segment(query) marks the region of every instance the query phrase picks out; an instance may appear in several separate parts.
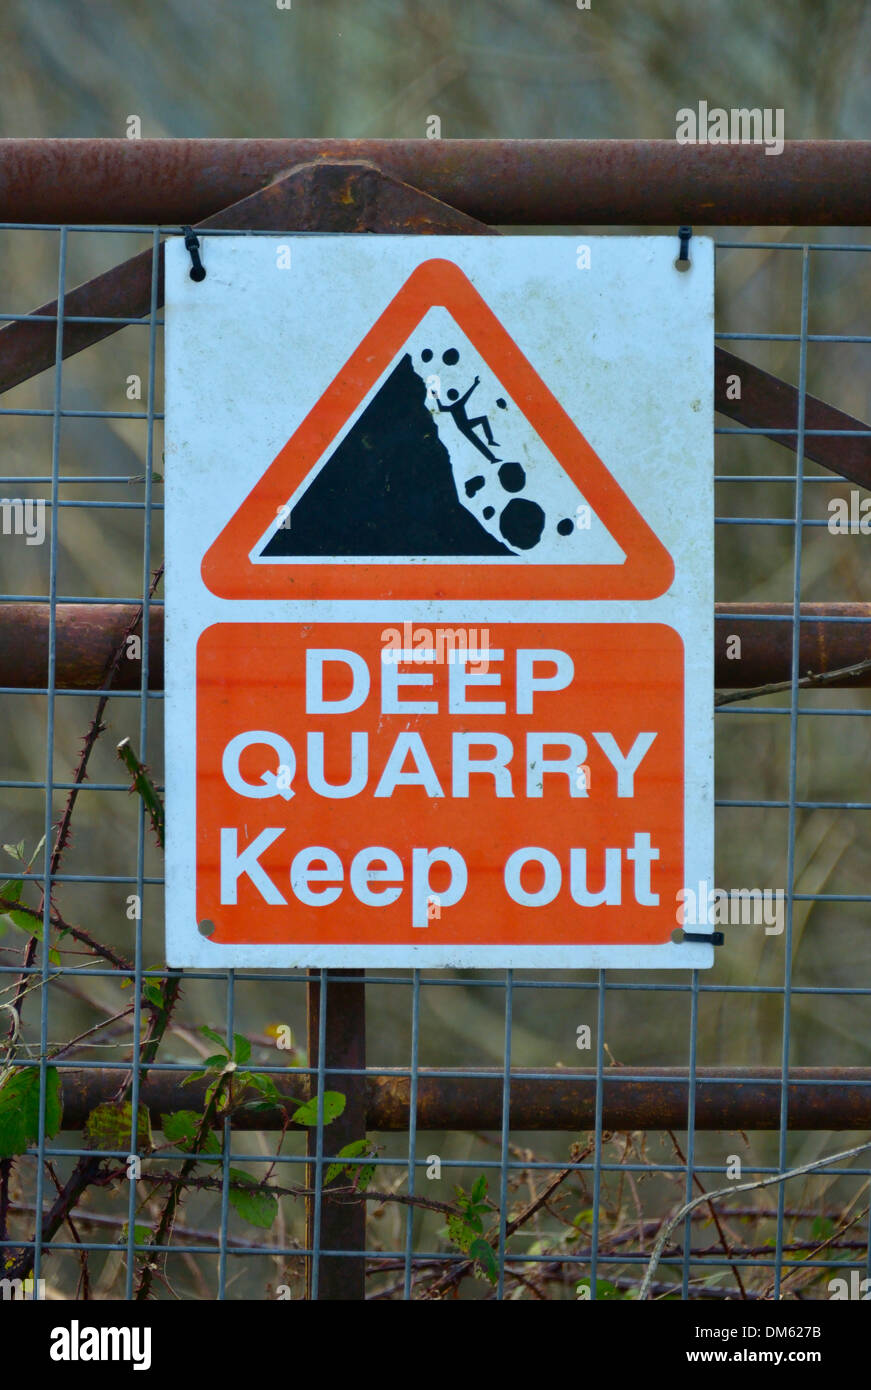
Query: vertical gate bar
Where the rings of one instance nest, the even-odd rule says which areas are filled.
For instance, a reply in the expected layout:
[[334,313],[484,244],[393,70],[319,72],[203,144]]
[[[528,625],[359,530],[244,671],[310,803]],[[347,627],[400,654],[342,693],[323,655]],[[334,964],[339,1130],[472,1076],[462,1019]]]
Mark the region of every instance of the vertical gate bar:
[[[691,992],[690,1041],[688,1068],[686,1175],[684,1201],[688,1205],[693,1197],[695,1153],[696,1099],[699,986],[699,971],[694,969],[691,973]],[[682,1288],[681,1298],[688,1300],[692,1235],[691,1217],[689,1213],[684,1221],[683,1244]]]
[[[58,260],[58,314],[56,327],[51,450],[51,529],[49,567],[49,634],[46,749],[42,903],[43,914],[40,959],[41,970],[39,989],[40,1012],[39,1095],[33,1265],[33,1297],[37,1299],[41,1274],[42,1250],[42,1219],[46,1161],[46,1116],[49,980],[53,875],[56,865],[52,842],[53,810],[56,678],[57,586],[60,508],[59,503],[61,411],[63,386],[62,369],[68,238],[68,227],[61,227]],[[29,943],[25,959],[29,965],[35,957],[35,936]]]
[[[151,554],[156,368],[159,233],[155,228],[152,234],[152,265],[146,405],[145,487],[143,523],[142,597],[139,724],[139,756],[144,765],[148,757],[149,707],[149,653],[151,590]],[[141,1024],[144,916],[142,906],[144,899],[146,828],[144,803],[140,797],[137,812],[137,848],[136,893],[140,911],[134,922],[134,997],[133,1038],[139,1040]],[[135,1269],[136,1213],[139,1197],[136,1180],[128,1183],[127,1253],[125,1283],[125,1300],[133,1301]],[[138,1045],[133,1047],[133,1064],[130,1095],[131,1130],[130,1153],[138,1156],[140,1140],[138,1129],[142,1050]]]
[[[420,969],[413,970],[412,1005],[411,1071],[409,1088],[408,1150],[407,1194],[411,1197],[415,1196],[419,1049],[420,1019]],[[413,1284],[413,1267],[412,1263],[414,1228],[414,1206],[408,1206],[406,1216],[403,1298],[407,1301],[411,1300]]]
[[[223,1302],[226,1298],[229,1207],[229,1197],[231,1177],[232,1143],[232,1127],[230,1117],[225,1113],[222,1126],[221,1208],[220,1213],[217,1299]],[[234,1027],[235,1023],[235,971],[231,969],[227,971],[225,1040],[228,1052],[231,1056],[235,1055]]]
[[508,968],[505,973],[505,1015],[500,1158],[499,1232],[498,1237],[498,1273],[497,1298],[501,1301],[504,1297],[508,1187],[508,1177],[510,1162],[510,1099],[514,971]]
[[[785,931],[783,938],[784,962],[784,990],[781,1059],[781,1103],[778,1151],[778,1166],[781,1173],[787,1168],[789,1090],[788,1077],[791,1044],[791,1011],[793,921],[796,884],[795,856],[797,819],[797,782],[800,651],[800,606],[802,573],[804,452],[808,341],[810,250],[807,243],[802,250],[801,307],[795,467],[793,578],[793,618],[789,733],[788,824]],[[786,1183],[779,1183],[777,1193],[776,1258],[772,1298],[780,1300],[783,1256]]]
[[[343,1067],[362,1073],[366,1066],[365,1007],[365,985],[360,971],[346,970],[325,971],[310,970],[307,988],[307,1040],[309,1068],[317,1067],[319,1075],[312,1078],[312,1095],[323,1078],[323,1090],[337,1090],[346,1097],[345,1111],[327,1126],[317,1125],[307,1131],[307,1154],[310,1159],[336,1155],[342,1147],[365,1136],[367,1112],[365,1075],[341,1075]],[[312,1252],[307,1259],[306,1297],[329,1301],[363,1300],[365,1291],[365,1202],[353,1200],[331,1201],[322,1177],[317,1183],[317,1162],[306,1165],[306,1187],[322,1191],[306,1200],[306,1248]],[[321,1258],[324,1253],[333,1250],[356,1253]],[[341,1174],[331,1186],[347,1185],[349,1179]],[[318,1154],[319,1137],[324,1145]]]
[[590,1299],[597,1300],[598,1265],[600,1234],[600,1211],[602,1176],[604,1040],[606,991],[606,972],[601,969],[598,973],[597,996],[596,1042],[596,1076],[594,1142],[593,1207],[591,1230]]
[[322,1208],[324,1123],[323,1119],[326,1084],[326,1025],[328,1014],[328,987],[326,970],[321,969],[317,972],[318,986],[317,1004],[307,991],[307,1022],[311,1025],[307,1033],[307,1057],[315,1063],[314,1081],[309,1073],[309,1095],[313,1090],[317,1099],[314,1144],[307,1142],[307,1154],[314,1159],[314,1165],[309,1164],[307,1170],[313,1200],[307,1201],[306,1246],[311,1253],[307,1263],[307,1296],[309,1300],[317,1300],[319,1291],[320,1255],[320,1239]]

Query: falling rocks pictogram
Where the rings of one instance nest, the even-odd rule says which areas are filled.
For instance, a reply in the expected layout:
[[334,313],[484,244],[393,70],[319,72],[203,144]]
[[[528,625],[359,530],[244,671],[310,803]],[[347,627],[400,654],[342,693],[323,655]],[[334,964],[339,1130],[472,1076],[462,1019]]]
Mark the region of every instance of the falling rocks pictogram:
[[264,557],[288,556],[423,555],[478,556],[513,555],[513,551],[485,529],[459,499],[450,460],[426,404],[426,388],[406,352],[290,511],[289,526],[277,529],[260,553]]

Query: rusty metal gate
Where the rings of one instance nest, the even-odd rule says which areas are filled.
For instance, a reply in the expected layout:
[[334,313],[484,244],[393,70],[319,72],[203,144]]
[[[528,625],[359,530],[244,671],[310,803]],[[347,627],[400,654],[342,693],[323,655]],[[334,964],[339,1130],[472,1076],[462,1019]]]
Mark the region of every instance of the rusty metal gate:
[[[0,695],[3,709],[2,1072],[21,1119],[18,1140],[0,1151],[0,1236],[6,1275],[69,1297],[310,1298],[733,1298],[824,1297],[831,1277],[871,1271],[868,1208],[871,1102],[869,894],[861,831],[871,807],[865,789],[871,653],[862,503],[871,483],[869,410],[871,145],[797,141],[769,161],[761,148],[610,141],[7,141],[0,153],[0,428],[4,442]],[[625,972],[171,972],[162,967],[161,768],[163,661],[161,449],[162,238],[181,234],[401,232],[496,235],[500,227],[656,227],[669,233],[692,223],[719,228],[716,362],[718,575],[716,675],[718,722],[718,877],[783,890],[783,932],[731,925],[715,970],[650,978]],[[810,238],[733,230],[814,226]],[[331,1117],[325,1093],[341,1093],[342,1112]]]

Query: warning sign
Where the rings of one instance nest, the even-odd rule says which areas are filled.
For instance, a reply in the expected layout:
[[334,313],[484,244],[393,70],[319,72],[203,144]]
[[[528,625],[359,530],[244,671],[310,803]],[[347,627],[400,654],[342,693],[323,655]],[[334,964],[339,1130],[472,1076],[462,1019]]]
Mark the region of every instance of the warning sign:
[[167,262],[167,613],[168,953],[172,965],[710,965],[713,952],[703,941],[676,941],[681,889],[712,877],[711,698],[712,277],[710,243],[695,242],[692,272],[676,272],[671,238],[594,238],[582,259],[569,239],[360,237],[216,238],[205,246],[206,280],[192,283],[183,246],[169,246]]

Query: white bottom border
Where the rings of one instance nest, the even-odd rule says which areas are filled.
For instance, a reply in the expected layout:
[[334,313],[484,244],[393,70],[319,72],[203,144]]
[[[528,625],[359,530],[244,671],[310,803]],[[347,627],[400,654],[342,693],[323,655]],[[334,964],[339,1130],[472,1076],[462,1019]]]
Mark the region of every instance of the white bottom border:
[[606,969],[637,970],[666,969],[672,970],[707,969],[714,965],[714,947],[700,942],[682,943],[667,942],[657,946],[624,945],[526,945],[508,946],[383,944],[362,945],[318,944],[279,945],[271,944],[211,944],[206,937],[194,943],[189,935],[177,943],[173,932],[167,940],[169,968],[250,969],[326,968],[331,969],[499,969],[574,970]]

